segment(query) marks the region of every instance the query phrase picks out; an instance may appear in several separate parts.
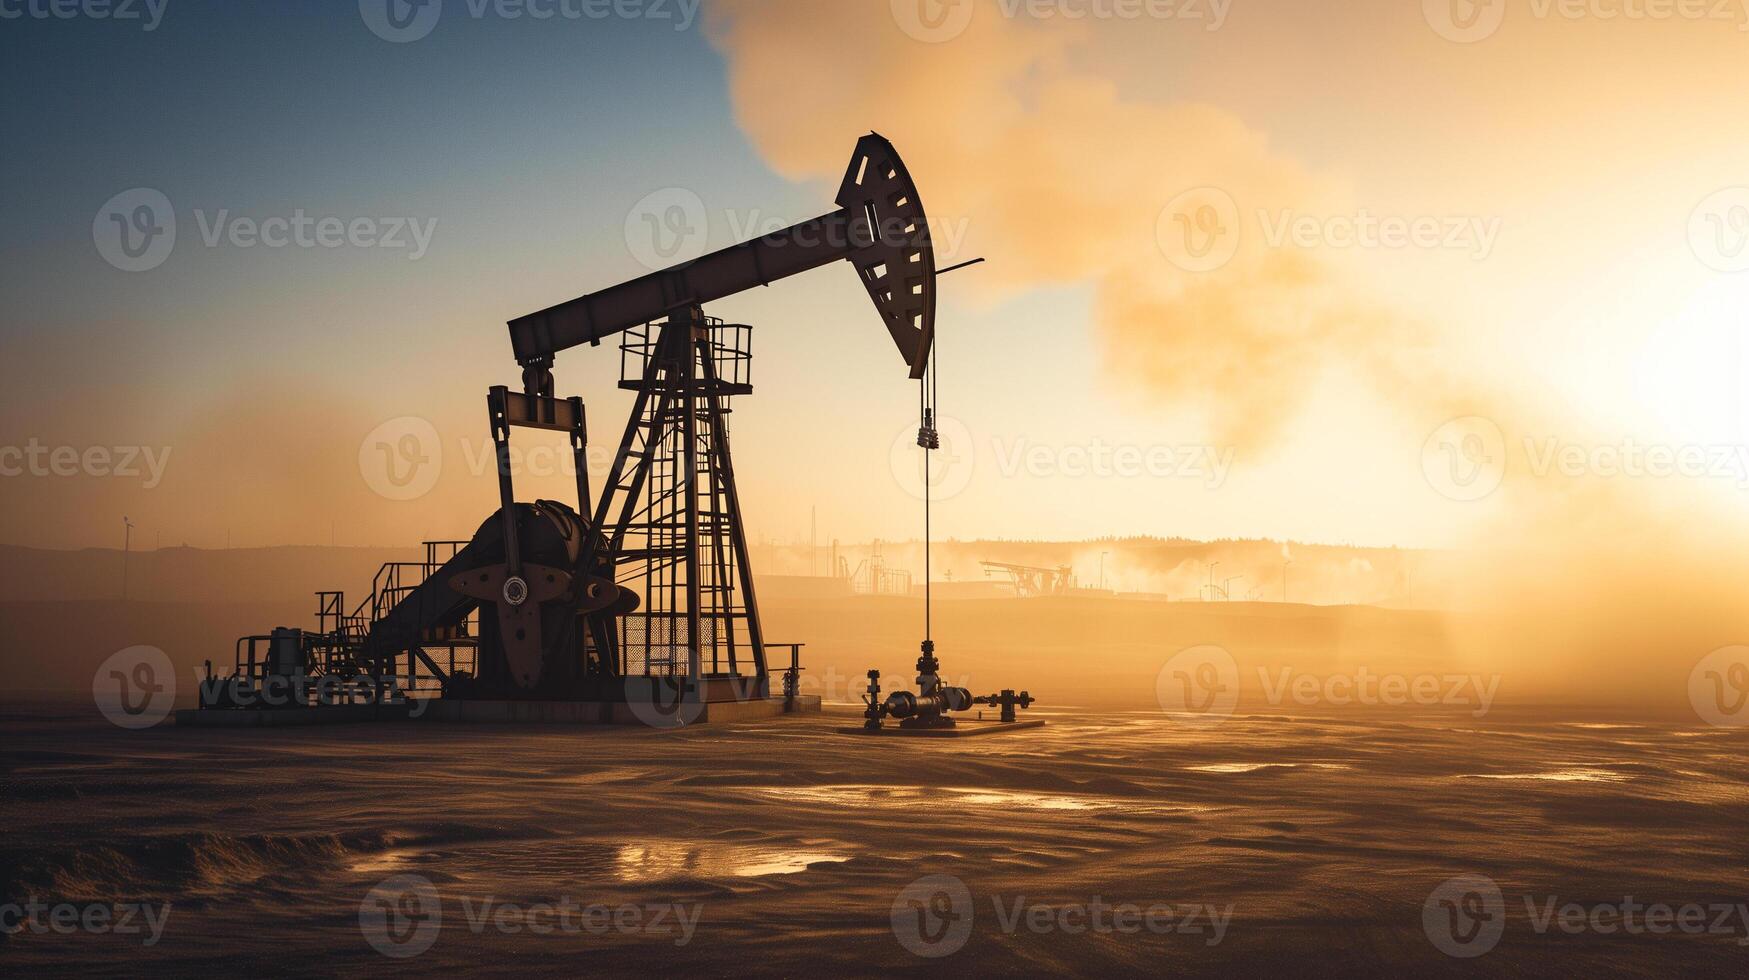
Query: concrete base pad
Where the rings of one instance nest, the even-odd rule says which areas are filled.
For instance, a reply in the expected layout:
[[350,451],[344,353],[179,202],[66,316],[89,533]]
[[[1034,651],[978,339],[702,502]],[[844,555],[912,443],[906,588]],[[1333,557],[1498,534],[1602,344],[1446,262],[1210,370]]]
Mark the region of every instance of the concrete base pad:
[[384,722],[407,722],[410,718],[411,706],[405,703],[361,705],[331,705],[300,709],[270,710],[211,710],[183,709],[175,712],[175,725],[189,727],[222,728],[298,727],[305,726]]
[[862,727],[841,727],[836,729],[838,733],[872,736],[884,736],[934,738],[961,738],[1041,728],[1047,723],[1042,720],[1031,720],[1006,723],[998,721],[972,721],[957,719],[954,728],[901,728],[898,724],[889,722],[879,729],[869,729]]
[[618,725],[675,728],[692,724],[725,723],[776,718],[791,714],[819,714],[822,709],[819,695],[801,695],[791,707],[782,697],[741,701],[693,702],[676,706],[634,705],[622,702],[546,702],[430,700],[417,704],[339,705],[283,710],[180,710],[174,714],[177,726],[213,728],[248,728],[419,721],[502,724]]
[[[536,702],[439,700],[429,703],[422,720],[465,723],[522,723],[647,726],[660,728],[683,727],[688,724],[720,723],[775,718],[791,713],[782,697],[741,701],[696,702],[662,706],[616,702]],[[795,714],[818,714],[821,710],[820,696],[799,696],[795,705]]]

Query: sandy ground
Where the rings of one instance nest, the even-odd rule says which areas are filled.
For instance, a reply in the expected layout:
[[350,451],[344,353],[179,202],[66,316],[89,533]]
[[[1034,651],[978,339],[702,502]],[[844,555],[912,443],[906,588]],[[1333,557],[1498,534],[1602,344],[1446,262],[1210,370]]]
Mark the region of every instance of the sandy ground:
[[[1646,975],[1739,973],[1749,958],[1748,787],[1740,767],[1749,734],[1697,726],[1611,725],[1502,709],[1485,720],[1385,708],[1316,717],[1242,715],[1190,724],[1155,712],[1096,716],[1047,710],[1044,730],[963,741],[871,740],[837,734],[833,717],[675,731],[368,725],[292,732],[120,731],[82,707],[12,706],[0,754],[7,831],[0,852],[5,901],[134,911],[134,935],[30,926],[0,940],[7,973],[140,975],[233,972],[355,975],[463,970],[493,974],[867,976],[930,966],[963,975]],[[1683,906],[1698,906],[1705,929],[1674,925]]]

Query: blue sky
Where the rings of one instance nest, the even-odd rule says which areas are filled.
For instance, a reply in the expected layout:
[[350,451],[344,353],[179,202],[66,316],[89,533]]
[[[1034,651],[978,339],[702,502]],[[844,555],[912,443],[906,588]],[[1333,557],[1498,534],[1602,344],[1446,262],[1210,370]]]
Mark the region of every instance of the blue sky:
[[[37,19],[0,21],[5,83],[4,225],[0,224],[9,330],[67,332],[127,310],[131,317],[161,309],[162,293],[106,273],[90,244],[89,217],[108,196],[136,185],[160,189],[181,210],[270,214],[300,207],[316,212],[420,215],[438,210],[458,225],[489,216],[495,246],[543,235],[555,218],[616,219],[630,190],[678,182],[760,187],[768,199],[784,194],[783,183],[770,179],[733,125],[721,83],[722,63],[696,26],[685,33],[653,20],[547,21],[470,16],[460,0],[426,39],[393,45],[370,33],[351,0],[296,3],[171,0],[158,27],[149,33],[120,21]],[[710,175],[694,164],[699,146],[710,148]],[[183,285],[170,269],[158,284],[167,291]]]
[[[351,541],[443,536],[478,519],[453,505],[414,520],[364,513],[322,483],[359,484],[351,454],[372,425],[403,414],[429,418],[458,438],[475,437],[485,387],[517,380],[505,320],[647,271],[625,244],[627,213],[647,193],[680,186],[706,202],[710,248],[731,244],[748,223],[784,225],[830,210],[834,186],[796,184],[772,173],[735,123],[721,60],[698,21],[679,31],[674,0],[647,7],[656,17],[592,19],[473,16],[466,0],[450,0],[428,37],[392,44],[369,30],[357,1],[170,0],[155,30],[133,21],[28,16],[0,21],[0,64],[10,96],[0,107],[8,152],[0,156],[0,345],[0,409],[11,423],[1,444],[172,445],[179,449],[166,490],[142,495],[130,488],[25,486],[2,537],[58,547],[108,538],[81,530],[82,513],[121,510],[153,520],[169,539],[213,543],[204,512],[222,510],[247,541],[326,540],[329,515],[265,522],[247,498],[266,470],[322,496]],[[762,324],[758,380],[770,382],[742,416],[767,419],[773,438],[748,439],[745,481],[775,490],[749,503],[773,516],[761,530],[786,537],[799,525],[797,498],[831,497],[832,476],[784,474],[800,440],[829,441],[832,411],[850,412],[877,434],[872,447],[839,447],[859,459],[860,483],[890,487],[886,442],[913,414],[916,394],[852,274],[821,271],[780,289],[729,301],[713,312]],[[365,248],[235,248],[206,242],[208,228],[298,214],[435,222],[427,253]],[[160,266],[138,274],[112,268],[94,244],[93,219],[112,196],[136,187],[162,192],[177,216],[176,248]],[[624,395],[612,388],[619,357],[608,348],[561,358],[560,386],[590,398],[598,443],[616,443]],[[826,518],[847,534],[879,534],[884,520],[829,503]],[[865,127],[860,120],[797,120],[797,125],[841,128],[845,153]],[[275,444],[283,463],[250,455]]]
[[[1482,44],[1451,43],[1414,3],[1233,3],[1224,22],[1030,19],[987,0],[963,39],[936,45],[909,36],[889,0],[711,0],[746,31],[714,38],[679,0],[620,0],[633,17],[533,17],[515,1],[443,0],[429,32],[400,44],[378,35],[365,15],[391,0],[168,0],[155,24],[90,16],[105,0],[0,0],[0,452],[34,439],[61,446],[174,446],[165,487],[148,494],[125,482],[6,481],[0,541],[66,546],[109,540],[85,515],[127,513],[178,540],[212,544],[216,511],[248,542],[401,541],[460,533],[492,505],[491,482],[452,472],[428,500],[388,507],[361,482],[356,450],[379,423],[408,415],[431,421],[452,443],[480,439],[483,390],[518,380],[504,321],[648,271],[632,241],[641,201],[678,189],[700,202],[709,230],[692,254],[830,210],[838,162],[867,128],[881,127],[909,160],[933,215],[990,264],[945,280],[939,344],[945,411],[977,435],[979,459],[940,525],[959,536],[1254,535],[1409,544],[1463,542],[1490,512],[1443,498],[1425,479],[1423,443],[1450,416],[1415,398],[1427,378],[1380,390],[1355,371],[1417,348],[1490,401],[1505,430],[1608,443],[1626,437],[1717,443],[1741,415],[1734,377],[1743,279],[1697,261],[1689,227],[1710,195],[1749,200],[1736,117],[1744,34],[1730,24],[1513,19]],[[736,408],[737,455],[756,534],[792,538],[818,503],[825,532],[849,539],[914,535],[916,507],[888,452],[914,422],[915,392],[851,272],[838,266],[715,304],[712,313],[757,324],[755,396]],[[1179,192],[1216,184],[1314,221],[1362,214],[1486,223],[1503,230],[1487,262],[1457,249],[1248,248],[1244,262],[1292,254],[1324,268],[1338,315],[1390,327],[1373,340],[1309,334],[1291,293],[1275,308],[1238,265],[1202,281],[1171,265],[1156,235]],[[1240,450],[1231,480],[1078,478],[1015,467],[1034,448],[1051,460],[1106,446]],[[150,271],[126,272],[104,256],[99,234],[119,193],[158,192],[177,217],[175,248]],[[230,235],[294,217],[429,231],[420,248],[239,246]],[[590,400],[597,444],[615,443],[624,406],[614,350],[562,354],[558,386]],[[1231,445],[1210,418],[1237,405],[1280,423],[1273,444]],[[1236,323],[1167,308],[1187,285],[1226,283]],[[298,507],[255,506],[294,487]],[[1171,369],[1138,389],[1135,365]]]

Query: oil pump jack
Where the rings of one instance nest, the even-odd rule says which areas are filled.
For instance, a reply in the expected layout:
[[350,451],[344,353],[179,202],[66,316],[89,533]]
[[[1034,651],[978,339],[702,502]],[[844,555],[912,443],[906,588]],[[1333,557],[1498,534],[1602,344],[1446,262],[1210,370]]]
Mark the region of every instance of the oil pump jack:
[[[937,270],[922,200],[901,158],[885,138],[873,133],[859,139],[829,214],[509,321],[509,334],[522,374],[521,390],[495,386],[488,393],[489,424],[498,462],[500,507],[468,541],[428,543],[425,563],[385,566],[368,598],[347,615],[342,593],[320,593],[320,627],[313,632],[283,628],[239,641],[233,684],[203,689],[202,708],[234,708],[261,703],[243,694],[331,677],[378,693],[417,688],[421,673],[440,682],[444,700],[631,702],[674,699],[747,700],[771,699],[770,672],[730,450],[728,419],[733,396],[750,394],[751,328],[708,317],[703,305],[839,261],[851,262],[914,380],[925,380],[934,344]],[[592,495],[585,460],[589,434],[583,401],[554,395],[553,366],[558,353],[614,339],[621,346],[621,386],[636,397],[600,495]],[[509,439],[518,427],[566,433],[576,465],[578,504],[516,501]],[[920,446],[935,449],[932,410],[926,404]],[[473,647],[472,669],[457,665],[457,647]],[[448,647],[448,669],[431,653]],[[795,692],[793,660],[785,693]]]
[[[577,669],[612,686],[616,678],[680,673],[694,681],[737,681],[739,697],[769,697],[769,670],[729,446],[729,399],[749,392],[750,328],[708,318],[702,305],[841,260],[851,261],[914,379],[923,377],[933,343],[937,273],[922,200],[900,157],[886,138],[870,133],[857,144],[831,213],[509,322],[510,336],[524,379],[521,393],[494,389],[494,435],[501,461],[507,459],[510,426],[567,427],[575,418],[553,394],[552,366],[558,352],[622,335],[632,366],[620,384],[637,395],[603,490],[586,517],[560,517],[576,549],[568,569],[529,564],[514,546],[497,566],[472,572],[472,596],[496,605],[497,645],[503,649],[511,686],[481,674],[500,697],[544,689],[567,696],[615,696],[619,690],[575,690],[567,663],[581,650]],[[516,505],[507,468],[500,466],[502,538],[517,543],[558,505]],[[533,604],[521,599],[544,581],[547,586]],[[583,508],[590,509],[588,487],[579,483]],[[555,613],[550,642],[544,609]],[[574,621],[586,636],[565,633]],[[641,582],[639,594],[621,582]]]

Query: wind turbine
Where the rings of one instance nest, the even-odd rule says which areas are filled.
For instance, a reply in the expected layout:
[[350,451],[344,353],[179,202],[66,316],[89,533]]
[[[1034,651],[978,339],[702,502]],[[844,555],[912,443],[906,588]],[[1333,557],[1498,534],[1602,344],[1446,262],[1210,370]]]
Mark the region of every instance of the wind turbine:
[[128,574],[129,554],[131,547],[131,531],[134,527],[128,517],[124,515],[124,552],[122,600],[126,602],[128,595]]

